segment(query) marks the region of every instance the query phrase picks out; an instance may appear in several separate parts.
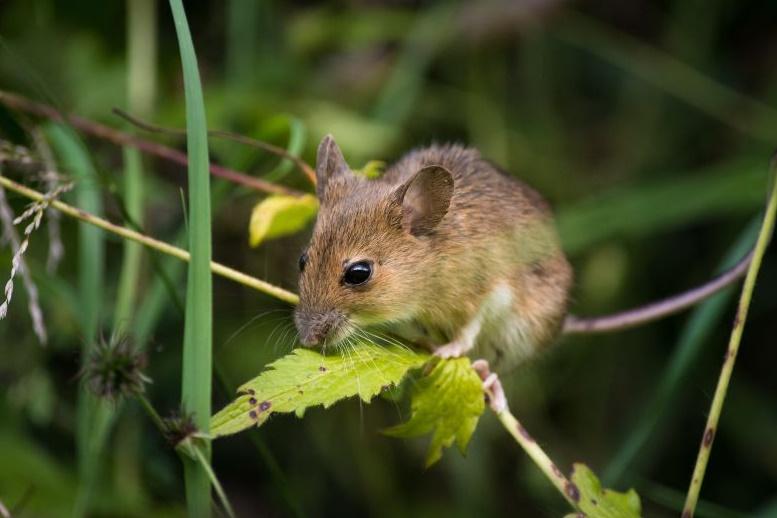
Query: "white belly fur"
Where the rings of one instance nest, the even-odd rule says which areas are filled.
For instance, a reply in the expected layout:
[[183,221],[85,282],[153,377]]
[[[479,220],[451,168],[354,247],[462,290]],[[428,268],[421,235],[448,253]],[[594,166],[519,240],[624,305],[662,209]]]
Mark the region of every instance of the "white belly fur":
[[484,300],[473,322],[467,325],[465,329],[477,327],[479,331],[474,339],[475,346],[469,356],[476,359],[481,358],[488,360],[494,368],[502,370],[514,366],[531,356],[535,348],[528,323],[515,312],[513,287],[506,283],[500,283],[494,287]]

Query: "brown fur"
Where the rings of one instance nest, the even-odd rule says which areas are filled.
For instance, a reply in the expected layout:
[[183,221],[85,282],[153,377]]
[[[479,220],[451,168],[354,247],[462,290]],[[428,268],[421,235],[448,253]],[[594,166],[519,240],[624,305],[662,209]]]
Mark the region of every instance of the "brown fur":
[[[499,286],[511,287],[510,305],[522,328],[520,334],[532,350],[550,343],[557,334],[566,311],[571,270],[559,246],[550,209],[541,196],[525,184],[499,171],[475,150],[455,145],[432,146],[408,153],[378,179],[368,180],[350,173],[334,141],[327,136],[319,149],[317,172],[321,206],[307,254],[307,264],[300,278],[300,304],[295,317],[304,343],[334,343],[351,333],[354,327],[381,324],[408,324],[421,331],[433,348],[455,339],[464,326],[475,318],[487,298]],[[477,341],[476,353],[498,362],[525,356],[510,350],[514,335],[492,332],[487,325]],[[373,275],[367,283],[358,287],[342,284],[344,266],[359,259],[373,261]]]

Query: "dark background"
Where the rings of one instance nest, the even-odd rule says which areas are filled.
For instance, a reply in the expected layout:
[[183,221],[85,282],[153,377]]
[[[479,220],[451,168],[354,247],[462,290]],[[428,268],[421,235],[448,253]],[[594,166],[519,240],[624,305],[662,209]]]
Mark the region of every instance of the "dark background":
[[[723,0],[566,2],[555,0],[500,2],[293,2],[235,0],[185,2],[200,63],[209,125],[286,145],[291,119],[305,128],[302,156],[310,162],[322,135],[333,132],[354,168],[374,159],[391,161],[410,148],[434,141],[464,141],[542,192],[555,206],[564,243],[576,271],[573,311],[580,314],[610,313],[670,294],[709,279],[764,206],[770,157],[777,144],[777,2]],[[379,400],[368,406],[348,400],[327,411],[313,409],[302,419],[276,415],[263,428],[215,442],[213,464],[240,516],[561,516],[565,504],[489,413],[483,416],[465,459],[452,450],[434,468],[423,470],[424,440],[400,441],[378,433],[407,415],[406,404]],[[701,341],[681,347],[690,312],[633,330],[594,337],[562,339],[554,349],[504,377],[512,409],[560,466],[585,461],[614,489],[637,488],[647,517],[679,515],[733,319],[736,292],[729,292],[721,314],[698,322]],[[51,343],[39,347],[31,328],[23,287],[18,283],[8,319],[0,323],[0,500],[21,516],[67,516],[75,491],[74,409],[82,341],[77,290],[77,225],[62,221],[66,258],[57,275],[46,274],[46,229],[35,232],[27,258],[39,288]],[[118,127],[128,128],[110,109],[127,106],[125,4],[105,1],[6,0],[0,4],[0,87]],[[775,370],[777,264],[772,250],[765,258],[704,486],[698,517],[777,516],[777,416]],[[94,516],[182,516],[185,504],[180,463],[133,401],[122,406],[105,458]],[[289,306],[215,277],[215,409],[224,405],[233,389],[294,345]],[[214,210],[214,258],[294,290],[297,258],[306,233],[248,248],[247,218],[262,194],[232,187]],[[170,297],[148,343],[149,398],[162,413],[178,407],[183,316]],[[158,88],[152,120],[173,128],[184,125],[182,80],[177,44],[167,2],[158,2]],[[185,171],[161,160],[145,159],[149,183],[145,230],[170,241],[183,223],[180,191]],[[120,222],[122,153],[111,144],[83,137],[100,175],[108,216]],[[213,141],[212,160],[261,177],[276,168],[277,159],[241,145]],[[110,303],[121,262],[121,241],[109,236],[105,298]],[[29,145],[16,124],[20,114],[1,109],[1,138]],[[302,176],[292,170],[280,173],[282,183],[309,190]],[[0,250],[0,282],[5,282],[11,259],[8,245]],[[156,271],[147,255],[142,294],[150,286]],[[112,305],[106,302],[100,317],[109,335]],[[183,149],[179,138],[145,135]],[[184,278],[173,273],[179,297],[184,294]],[[9,194],[14,209],[21,211],[26,201]]]

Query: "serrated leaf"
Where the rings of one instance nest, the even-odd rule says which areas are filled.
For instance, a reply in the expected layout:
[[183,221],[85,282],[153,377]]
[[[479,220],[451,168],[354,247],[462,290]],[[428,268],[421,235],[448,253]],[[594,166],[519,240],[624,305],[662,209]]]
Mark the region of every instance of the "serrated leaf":
[[374,179],[379,177],[383,174],[386,164],[384,161],[376,160],[370,160],[360,169],[353,170],[353,172],[359,175],[363,176],[368,179]]
[[[641,518],[641,501],[634,488],[625,493],[618,492],[603,488],[597,476],[585,464],[577,463],[573,465],[571,479],[572,483],[577,487],[579,495],[578,508],[586,516],[590,518]],[[565,518],[580,516],[574,513],[569,515]]]
[[256,247],[265,240],[292,234],[302,230],[309,221],[316,215],[318,208],[318,202],[315,196],[309,194],[301,196],[273,195],[266,198],[257,204],[253,209],[249,225],[249,242],[252,247]]
[[380,392],[398,384],[409,370],[420,366],[430,359],[428,355],[415,352],[406,348],[392,345],[385,346],[363,343],[350,348],[343,354],[324,355],[308,349],[297,348],[290,354],[274,362],[261,374],[238,389],[239,397],[211,418],[210,431],[212,438],[236,433],[254,425],[259,426],[274,412],[295,413],[300,417],[308,407],[322,405],[327,408],[339,400],[357,395],[367,403]]
[[482,381],[473,369],[468,358],[460,358],[439,361],[429,374],[418,380],[412,391],[411,416],[408,421],[384,431],[388,435],[396,437],[416,437],[432,433],[432,437],[426,459],[426,467],[430,466],[441,458],[443,449],[449,447],[455,442],[460,452],[464,454],[468,443],[485,408]]

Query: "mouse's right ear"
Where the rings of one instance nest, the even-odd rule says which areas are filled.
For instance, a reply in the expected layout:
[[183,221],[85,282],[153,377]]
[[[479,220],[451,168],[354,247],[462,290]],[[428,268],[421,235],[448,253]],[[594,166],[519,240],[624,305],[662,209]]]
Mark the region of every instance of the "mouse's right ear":
[[421,236],[433,233],[448,211],[454,188],[454,181],[451,172],[441,165],[428,165],[420,170],[394,192],[395,200],[401,208],[401,225],[409,233],[416,236]]
[[340,149],[336,143],[332,135],[328,134],[322,140],[318,147],[316,163],[316,192],[318,197],[322,198],[329,181],[348,172],[349,168]]

